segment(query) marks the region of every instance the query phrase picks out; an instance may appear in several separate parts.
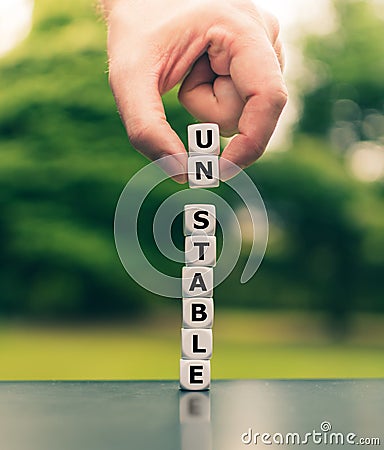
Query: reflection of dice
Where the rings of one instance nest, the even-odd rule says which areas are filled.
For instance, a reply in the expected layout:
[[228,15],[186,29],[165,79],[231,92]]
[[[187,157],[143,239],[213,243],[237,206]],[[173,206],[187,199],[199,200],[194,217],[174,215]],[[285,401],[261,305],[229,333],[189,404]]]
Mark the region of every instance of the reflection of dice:
[[[212,295],[213,289],[213,268],[216,264],[216,210],[214,205],[204,204],[190,204],[184,206],[185,264],[182,271],[183,319],[183,327],[181,331],[182,351],[182,358],[180,362],[180,388],[187,390],[204,390],[210,388],[210,360],[213,346],[212,329],[214,311]],[[216,124],[201,124],[188,126],[189,153],[188,164],[189,187],[194,188],[204,188],[217,187],[219,183],[219,170],[218,157],[220,150],[219,129]]]
[[[180,392],[179,409],[179,416],[180,424],[188,424],[186,425],[195,424],[200,425],[204,423],[209,423],[211,419],[211,409],[209,393],[207,392]],[[196,434],[192,436],[191,443],[196,445],[196,440],[200,431],[199,427]],[[190,448],[202,450],[201,446],[194,445],[186,448]],[[184,447],[181,448],[184,450]]]
[[179,447],[183,450],[213,450],[213,443],[211,425],[211,402],[209,392],[200,392],[180,392],[179,399],[179,411],[181,446]]

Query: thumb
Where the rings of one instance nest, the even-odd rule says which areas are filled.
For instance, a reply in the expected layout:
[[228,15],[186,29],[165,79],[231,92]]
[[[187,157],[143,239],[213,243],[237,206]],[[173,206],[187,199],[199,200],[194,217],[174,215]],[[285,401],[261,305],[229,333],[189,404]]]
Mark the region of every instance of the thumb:
[[161,96],[158,89],[158,77],[152,74],[148,75],[137,72],[137,64],[135,68],[121,67],[117,71],[114,67],[110,67],[110,83],[119,111],[130,141],[135,148],[151,160],[155,161],[165,156],[173,156],[164,159],[160,166],[177,181],[181,183],[186,182],[187,164],[187,155],[183,144],[175,132],[167,122]]

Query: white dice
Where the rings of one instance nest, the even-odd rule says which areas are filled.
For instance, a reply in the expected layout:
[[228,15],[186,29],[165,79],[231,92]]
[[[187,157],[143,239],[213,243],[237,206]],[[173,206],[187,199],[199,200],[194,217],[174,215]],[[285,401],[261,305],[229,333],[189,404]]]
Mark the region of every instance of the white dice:
[[188,157],[188,170],[189,188],[211,188],[219,186],[219,167],[218,156],[200,155]]
[[213,236],[194,235],[185,237],[185,263],[189,266],[205,266],[214,267],[216,264],[216,238]]
[[[180,388],[186,390],[204,390],[210,388],[210,360],[212,356],[213,342],[212,330],[214,311],[212,295],[214,282],[213,277],[213,268],[216,264],[216,210],[214,205],[204,204],[189,204],[184,207],[185,265],[182,270],[183,322],[181,334]],[[194,188],[204,188],[217,187],[219,183],[219,166],[218,157],[220,150],[219,127],[215,124],[202,124],[188,126],[189,157],[188,162],[188,169],[189,187]]]
[[188,147],[189,151],[188,166],[188,179],[190,188],[211,188],[219,186],[219,165],[218,156],[220,152],[220,141],[219,128],[217,124],[206,123],[202,124],[190,125],[188,128]]
[[186,329],[182,328],[181,332],[182,350],[182,357],[186,359],[210,359],[212,355],[213,342],[212,329]]
[[210,385],[210,360],[196,360],[180,359],[180,385],[181,389],[190,390],[204,390],[209,389]]
[[188,267],[184,266],[182,270],[182,287],[183,297],[205,297],[209,298],[212,297],[213,287],[213,269],[210,267],[202,267],[198,266],[194,267]]
[[196,153],[200,154],[209,155],[219,155],[220,151],[220,141],[219,128],[217,124],[209,123],[205,123],[201,124],[188,125],[188,149],[191,156]]
[[214,316],[213,298],[183,298],[182,302],[183,304],[183,328],[196,328],[200,329],[207,328],[212,328]]
[[214,205],[204,204],[189,204],[184,207],[184,236],[196,235],[198,234],[212,236],[215,234],[216,226],[216,210]]

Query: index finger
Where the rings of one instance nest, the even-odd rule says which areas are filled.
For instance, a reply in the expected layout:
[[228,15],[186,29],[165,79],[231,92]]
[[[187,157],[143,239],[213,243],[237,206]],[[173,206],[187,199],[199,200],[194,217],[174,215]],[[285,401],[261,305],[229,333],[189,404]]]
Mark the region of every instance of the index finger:
[[245,102],[244,108],[238,124],[239,134],[234,137],[223,151],[221,165],[221,178],[224,180],[233,177],[233,165],[224,163],[227,159],[241,168],[247,167],[262,155],[275,128],[281,113],[287,101],[287,91],[283,79],[279,62],[272,44],[264,31],[251,38],[247,37],[247,41],[235,43],[229,52],[229,72],[238,92]]

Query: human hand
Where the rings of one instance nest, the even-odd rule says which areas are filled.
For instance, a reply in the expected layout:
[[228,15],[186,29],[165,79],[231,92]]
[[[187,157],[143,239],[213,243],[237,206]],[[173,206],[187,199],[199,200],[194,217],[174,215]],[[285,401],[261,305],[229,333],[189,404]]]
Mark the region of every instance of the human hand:
[[225,148],[220,159],[221,178],[225,180],[234,175],[232,164],[226,164],[226,159],[243,168],[255,161],[264,152],[288,97],[282,75],[283,56],[278,23],[274,17],[259,8],[250,0],[103,0],[103,5],[108,27],[109,74],[112,91],[132,145],[152,160],[157,160],[164,156],[172,155],[172,169],[164,167],[165,171],[177,171],[184,174],[174,178],[181,182],[186,181],[187,157],[183,144],[167,122],[161,96],[180,82],[179,99],[186,109],[200,121],[217,123],[223,136],[236,135]]

